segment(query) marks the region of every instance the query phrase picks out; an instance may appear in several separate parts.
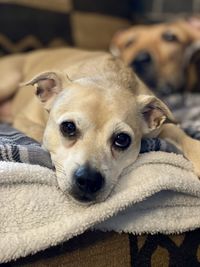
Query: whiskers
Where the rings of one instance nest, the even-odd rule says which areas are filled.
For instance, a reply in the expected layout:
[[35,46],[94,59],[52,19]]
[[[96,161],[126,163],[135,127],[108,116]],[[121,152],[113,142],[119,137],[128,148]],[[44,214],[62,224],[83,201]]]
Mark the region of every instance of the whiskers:
[[105,173],[112,171],[111,170],[111,168],[107,167],[102,167],[101,170]]
[[81,167],[81,164],[77,163],[79,162],[74,162],[75,164],[78,168]]
[[56,161],[54,161],[55,168],[57,173],[58,173],[65,176],[66,174],[64,169],[61,163],[60,163]]
[[66,175],[64,171],[62,170],[60,170],[56,168],[56,172],[59,174],[63,175],[64,177]]

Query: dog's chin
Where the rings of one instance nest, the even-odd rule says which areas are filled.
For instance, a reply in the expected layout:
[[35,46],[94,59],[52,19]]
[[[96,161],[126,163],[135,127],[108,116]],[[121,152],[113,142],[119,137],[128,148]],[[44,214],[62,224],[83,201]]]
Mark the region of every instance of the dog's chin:
[[83,194],[78,194],[78,193],[73,191],[71,187],[67,184],[66,183],[66,176],[62,176],[64,175],[58,173],[57,176],[57,180],[59,189],[63,192],[64,196],[65,194],[69,200],[69,201],[82,206],[88,206],[93,205],[98,203],[103,202],[108,198],[113,190],[113,187],[106,190],[105,191],[105,187],[100,190],[95,196],[91,196],[87,194],[81,193]]
[[113,177],[117,177],[117,179],[112,179],[113,183],[110,183],[111,179],[106,179],[106,182],[102,188],[97,192],[93,195],[75,190],[73,187],[72,182],[71,183],[67,182],[67,175],[62,173],[56,172],[58,187],[71,203],[75,203],[77,205],[85,206],[89,206],[103,202],[107,200],[112,194],[116,186],[121,175],[117,173],[116,173],[110,176]]
[[87,194],[78,194],[73,192],[72,190],[66,191],[63,193],[67,196],[69,200],[77,205],[85,206],[89,206],[101,203],[105,201],[109,198],[113,191],[114,187],[114,185],[109,191],[107,190],[105,191],[103,190],[94,196],[91,196]]
[[93,205],[106,201],[106,199],[107,199],[109,195],[105,196],[98,196],[95,198],[91,198],[85,195],[81,196],[78,196],[71,193],[67,193],[66,191],[66,194],[69,200],[75,204],[81,206],[89,206]]
[[70,202],[72,202],[77,205],[82,206],[90,206],[95,204],[96,202],[97,204],[96,200],[92,200],[87,197],[83,197],[85,196],[80,197],[74,196],[74,195],[70,193],[66,193],[67,196]]

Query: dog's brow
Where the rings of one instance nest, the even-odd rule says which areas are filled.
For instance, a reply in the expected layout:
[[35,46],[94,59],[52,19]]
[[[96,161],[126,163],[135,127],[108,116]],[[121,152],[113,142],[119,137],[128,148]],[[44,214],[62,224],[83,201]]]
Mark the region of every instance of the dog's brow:
[[64,121],[72,121],[76,122],[78,127],[82,128],[86,128],[89,124],[89,122],[88,118],[85,118],[87,117],[82,114],[84,113],[76,112],[67,112],[63,114],[58,118],[57,123],[58,124],[62,123]]
[[131,127],[127,124],[123,122],[117,122],[117,123],[113,125],[112,132],[112,133],[127,132],[131,134],[132,135],[134,135],[134,133]]
[[73,81],[76,83],[79,83],[81,85],[94,85],[95,83],[95,86],[98,82],[98,81],[102,80],[102,78],[99,74],[99,76],[89,77],[83,77]]
[[114,128],[114,132],[118,132],[122,130],[123,128],[120,122],[118,123],[115,125],[114,124],[113,130]]

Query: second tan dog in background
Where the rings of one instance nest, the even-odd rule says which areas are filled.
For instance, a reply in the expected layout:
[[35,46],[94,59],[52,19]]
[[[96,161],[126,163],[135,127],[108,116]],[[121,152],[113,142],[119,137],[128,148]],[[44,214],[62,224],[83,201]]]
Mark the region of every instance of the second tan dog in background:
[[157,92],[163,94],[167,94],[185,89],[184,86],[188,90],[196,83],[199,78],[199,73],[195,73],[195,67],[192,71],[188,67],[193,54],[198,50],[200,51],[200,19],[196,18],[190,18],[186,20],[182,19],[176,21],[151,25],[140,25],[131,27],[125,31],[120,31],[113,37],[110,48],[112,53],[116,56],[121,58],[126,64],[130,65],[145,83]]
[[43,50],[30,53],[5,57],[0,60],[0,98],[2,102],[0,108],[0,114],[3,121],[7,118],[17,128],[42,143],[45,148],[49,151],[56,170],[60,188],[69,195],[81,202],[91,203],[105,200],[113,190],[123,170],[136,160],[140,151],[141,139],[146,136],[166,138],[176,145],[193,164],[197,175],[200,176],[200,142],[189,137],[175,124],[173,116],[167,106],[151,92],[123,62],[106,53],[100,52],[91,52],[65,48],[52,50]]

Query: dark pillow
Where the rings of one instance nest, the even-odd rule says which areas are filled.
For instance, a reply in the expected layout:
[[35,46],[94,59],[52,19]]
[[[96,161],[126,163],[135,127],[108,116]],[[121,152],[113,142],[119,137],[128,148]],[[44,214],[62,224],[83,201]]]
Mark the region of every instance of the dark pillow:
[[[12,4],[12,1],[8,1],[10,3],[0,3],[0,53],[5,54],[26,51],[46,46],[53,46],[70,44],[70,46],[73,42],[69,19],[70,6],[68,5],[66,0],[66,5],[62,5],[63,1],[57,0],[57,5],[53,4],[53,0],[38,1],[40,0],[32,1],[19,1],[13,1],[17,4]],[[23,4],[19,3],[23,2]]]
[[70,45],[78,46],[83,48],[98,49],[107,49],[111,38],[118,29],[129,26],[129,20],[132,16],[132,12],[130,6],[130,0],[57,0],[4,0],[2,3],[0,0],[0,55],[27,51],[43,47]]

